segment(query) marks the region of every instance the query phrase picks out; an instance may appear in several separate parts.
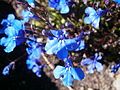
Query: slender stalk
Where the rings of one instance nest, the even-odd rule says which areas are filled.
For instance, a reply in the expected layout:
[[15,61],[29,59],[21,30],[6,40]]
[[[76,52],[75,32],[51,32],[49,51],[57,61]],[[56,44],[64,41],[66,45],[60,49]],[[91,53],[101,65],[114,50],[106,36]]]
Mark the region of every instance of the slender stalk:
[[47,58],[44,53],[41,53],[42,56],[44,60],[52,70],[54,70],[54,66],[51,64]]

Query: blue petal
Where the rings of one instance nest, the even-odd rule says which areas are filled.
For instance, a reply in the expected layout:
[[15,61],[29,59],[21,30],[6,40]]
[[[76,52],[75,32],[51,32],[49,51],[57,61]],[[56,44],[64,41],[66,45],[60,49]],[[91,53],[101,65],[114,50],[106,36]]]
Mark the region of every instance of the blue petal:
[[53,8],[56,8],[58,5],[60,0],[49,0],[49,6]]
[[66,68],[62,66],[58,66],[53,70],[53,74],[56,79],[60,78],[62,74],[63,76],[64,72],[65,74]]
[[33,73],[35,73],[39,71],[39,66],[37,64],[35,67],[34,65],[32,69]]
[[115,73],[119,70],[120,66],[120,62],[119,64],[113,65],[111,67],[111,72]]
[[7,66],[3,69],[2,74],[4,75],[8,75],[9,73],[10,68],[11,67]]
[[73,82],[73,78],[69,71],[68,71],[64,74],[63,78],[61,78],[62,81],[65,86],[71,86]]
[[5,34],[8,36],[16,36],[16,31],[14,27],[10,26],[5,29]]
[[60,0],[59,4],[60,12],[60,13],[65,14],[69,12],[69,8],[67,4],[67,1],[65,0]]
[[84,40],[81,40],[79,45],[75,51],[77,51],[81,50],[85,48],[85,44]]
[[60,13],[65,14],[69,12],[69,8],[67,4],[68,1],[64,0],[49,0],[49,6],[57,10],[60,10]]
[[92,22],[91,18],[87,17],[84,18],[84,23],[87,24],[91,24]]
[[68,49],[66,50],[72,51],[76,49],[77,49],[78,45],[76,39],[74,38],[72,39],[67,39],[63,40],[65,41],[65,47]]
[[46,46],[45,44],[45,49],[47,54],[53,54],[54,49],[58,48],[57,47],[58,40],[56,39],[52,40],[48,40]]
[[34,0],[26,0],[31,7],[35,7],[34,2]]
[[66,5],[62,5],[60,11],[61,14],[65,14],[69,12],[70,10],[68,6]]
[[[60,42],[56,43],[57,44],[53,43],[54,44],[56,45],[53,45],[50,49],[46,50],[46,53],[49,54],[57,54],[58,52],[59,51],[66,46],[65,45],[65,44],[63,40],[59,40],[59,41]],[[56,41],[57,42],[57,39]]]
[[7,18],[8,19],[3,19],[1,23],[3,26],[12,25],[13,21],[14,23],[15,17],[13,14],[9,14]]
[[[36,46],[36,42],[33,42],[37,40],[33,37],[29,37],[30,40],[27,40],[26,43],[27,43],[29,47],[36,48],[37,44]],[[32,41],[31,42],[31,40],[32,40]]]
[[67,48],[62,48],[61,50],[57,52],[57,57],[61,59],[63,59],[67,58],[69,53],[68,52],[66,49]]
[[59,38],[61,34],[62,35],[63,35],[63,31],[61,30],[50,30],[50,31],[54,36]]
[[84,78],[85,76],[83,71],[79,68],[71,68],[71,73],[74,79],[79,80],[85,79]]
[[99,29],[99,27],[100,17],[97,17],[93,20],[92,25],[93,27],[97,29]]
[[57,48],[55,49],[54,50],[55,55],[56,54],[61,50],[63,49],[66,50],[65,45],[66,45],[64,40],[58,40],[60,41],[56,44]]
[[36,74],[37,77],[41,77],[41,72],[39,71],[37,71]]
[[14,38],[7,38],[7,41],[5,45],[7,47],[3,50],[8,53],[12,51],[13,51],[16,46],[16,44],[15,40],[12,39]]
[[5,46],[6,47],[9,43],[11,40],[11,38],[9,38],[3,37],[2,39],[1,37],[0,45]]
[[33,0],[25,0],[29,3],[33,3],[35,1]]
[[97,71],[99,72],[103,70],[103,67],[101,63],[97,62],[96,61],[96,65],[95,63]]
[[102,56],[100,54],[97,58],[97,60],[101,60],[102,58]]
[[95,59],[97,60],[101,60],[102,58],[102,56],[100,54],[96,53],[95,54]]
[[33,49],[31,54],[29,56],[30,59],[40,59],[41,53],[41,48],[40,47],[38,48]]
[[9,14],[7,18],[7,20],[11,22],[15,20],[15,16],[13,14]]
[[86,24],[92,24],[98,17],[98,15],[96,14],[92,15],[87,16],[89,17],[85,17],[84,22]]
[[98,16],[102,16],[104,13],[105,12],[107,11],[101,9],[100,7],[97,11],[96,11]]
[[21,21],[17,20],[14,20],[13,25],[13,26],[17,32],[18,34],[19,30],[23,29],[22,28],[22,24]]
[[27,68],[31,70],[33,67],[34,66],[36,65],[35,61],[30,59],[27,59],[26,62]]
[[76,43],[76,39],[72,38],[74,39],[65,39],[64,42],[65,40],[65,45],[70,45],[68,44]]
[[95,58],[99,57],[98,56],[98,53],[95,53]]
[[26,50],[29,56],[32,52],[32,49],[30,48],[26,48]]
[[4,19],[1,21],[1,25],[3,25],[4,27],[8,27],[7,26],[9,22],[8,20]]
[[88,67],[88,73],[92,73],[90,74],[94,73],[95,65],[93,64],[89,64],[91,65],[88,65],[87,69]]
[[85,13],[88,14],[94,15],[96,13],[95,9],[91,7],[87,7],[85,10]]
[[0,39],[0,45],[5,46],[6,41],[7,43],[7,38],[4,37]]
[[89,58],[85,58],[87,59],[83,59],[81,62],[81,64],[82,66],[91,64],[92,63],[94,62]]

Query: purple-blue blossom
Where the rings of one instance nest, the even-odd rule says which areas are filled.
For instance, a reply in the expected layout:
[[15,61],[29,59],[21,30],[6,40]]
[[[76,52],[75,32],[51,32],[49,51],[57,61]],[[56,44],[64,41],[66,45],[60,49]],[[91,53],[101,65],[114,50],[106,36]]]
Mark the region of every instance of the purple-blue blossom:
[[[8,19],[3,19],[1,23],[1,24],[5,27],[3,32],[4,32],[6,36],[1,38],[0,41],[0,45],[4,46],[5,47],[4,51],[8,53],[13,51],[16,46],[16,45],[20,45],[23,41],[24,43],[23,37],[24,39],[24,34],[22,30],[23,28],[23,26],[20,20],[14,18],[16,17],[12,14],[9,14],[7,18]],[[22,38],[23,39],[18,39],[18,38]]]
[[67,86],[71,86],[73,82],[73,80],[82,80],[84,77],[84,71],[83,73],[82,69],[75,67],[74,68],[71,64],[71,62],[68,58],[68,62],[66,59],[65,63],[65,67],[63,66],[58,65],[55,69],[54,68],[53,74],[56,79],[60,79],[62,81],[63,85]]
[[8,19],[3,19],[1,23],[3,26],[8,26],[12,24],[15,19],[15,16],[13,14],[9,14],[7,18]]
[[49,7],[51,7],[55,9],[60,11],[61,14],[65,14],[69,12],[70,11],[69,8],[69,4],[67,4],[71,1],[67,0],[48,0]]
[[[28,48],[26,48],[26,50],[28,54],[29,59],[40,59],[41,53],[41,47],[38,43],[34,41],[36,39],[34,38],[33,37],[33,41],[27,40]],[[31,40],[32,40],[32,39],[31,38]]]
[[[36,74],[37,77],[41,77],[41,71],[43,70],[41,70],[43,66],[41,65],[39,60],[35,59],[30,59],[28,56],[28,59],[26,61],[27,68],[30,70],[32,70],[32,72]],[[38,63],[39,63],[39,64],[38,65]]]
[[56,54],[58,58],[63,59],[67,58],[68,56],[68,51],[77,51],[83,49],[84,49],[85,45],[84,42],[85,41],[80,39],[81,36],[76,38],[72,38],[71,40],[71,38],[67,38],[66,35],[67,35],[66,32],[65,32],[61,30],[50,30],[52,31],[51,34],[53,35],[49,36],[48,35],[48,39],[47,42],[45,46],[46,53],[49,54]]
[[28,48],[26,48],[26,50],[28,54],[28,59],[26,60],[27,68],[33,71],[33,73],[34,73],[39,77],[41,77],[41,70],[42,66],[40,64],[40,59],[39,61],[41,54],[41,46],[37,43],[35,38],[33,37],[28,38],[31,40],[27,40]]
[[81,64],[82,66],[86,66],[87,64],[88,73],[94,73],[95,68],[98,72],[101,72],[103,69],[103,65],[99,62],[98,61],[102,59],[102,55],[99,53],[94,53],[96,54],[92,57],[94,58],[88,58],[82,59]]
[[14,27],[16,31],[18,31],[22,29],[23,29],[21,21],[17,19],[14,18],[16,17],[12,14],[9,14],[7,18],[8,19],[3,19],[1,23],[2,25],[6,27],[6,28],[10,26]]
[[103,14],[104,10],[103,11],[100,7],[96,12],[95,9],[91,7],[87,7],[85,10],[85,14],[87,15],[84,19],[84,23],[87,24],[91,24],[94,28],[99,29],[99,26],[100,18]]
[[9,75],[10,69],[12,69],[13,68],[15,63],[13,62],[12,61],[9,65],[5,66],[2,72],[3,75]]
[[[4,31],[7,36],[8,37],[2,37],[0,40],[0,45],[4,46],[5,47],[4,51],[8,53],[13,51],[16,46],[16,45],[20,45],[23,41],[24,43],[24,34],[23,33],[19,33],[22,31],[18,30],[12,26],[8,26]],[[16,39],[18,38],[22,38],[23,39]],[[23,37],[21,37],[21,36],[22,36]],[[19,41],[18,42],[18,40],[19,40]]]

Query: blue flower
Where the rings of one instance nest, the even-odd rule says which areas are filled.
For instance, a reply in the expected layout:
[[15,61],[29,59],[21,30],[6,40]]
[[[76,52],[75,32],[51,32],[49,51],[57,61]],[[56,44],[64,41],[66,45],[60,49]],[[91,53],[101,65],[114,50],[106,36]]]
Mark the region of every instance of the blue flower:
[[117,64],[111,67],[111,72],[115,73],[119,70],[120,66],[120,62],[119,64]]
[[39,44],[34,41],[27,40],[27,43],[29,47],[27,49],[26,47],[27,54],[28,52],[29,59],[40,59],[41,53],[41,48]]
[[101,72],[103,69],[103,67],[101,63],[97,61],[102,59],[102,56],[100,54],[96,53],[95,54],[93,58],[94,59],[88,58],[86,58],[81,61],[81,65],[83,66],[88,65],[87,69],[88,67],[88,70],[89,73],[94,73],[94,69],[95,69],[99,72]]
[[82,80],[84,77],[84,72],[79,68],[75,68],[68,66],[70,67],[66,67],[60,66],[59,65],[54,69],[53,73],[55,78],[57,79],[61,79],[61,80],[65,86],[71,86],[73,82],[73,80]]
[[65,14],[69,12],[70,11],[69,8],[68,4],[69,0],[49,0],[48,3],[49,1],[49,6],[55,9],[60,11],[61,14]]
[[100,18],[103,14],[104,11],[100,8],[96,11],[95,10],[95,9],[91,7],[87,7],[85,10],[85,12],[87,15],[84,19],[84,23],[87,24],[92,24],[93,27],[97,29],[99,29],[99,26]]
[[15,63],[13,62],[12,61],[9,65],[5,66],[2,72],[3,75],[9,75],[10,68],[11,70],[13,68]]
[[8,19],[3,19],[1,23],[2,25],[6,27],[6,28],[10,26],[14,27],[16,31],[18,31],[22,29],[23,29],[22,24],[20,20],[15,19],[15,16],[13,14],[9,14],[7,18]]
[[62,30],[50,30],[53,32],[51,32],[53,36],[49,36],[49,37],[45,46],[46,53],[49,54],[56,54],[58,58],[63,59],[67,58],[68,56],[68,51],[76,51],[80,50],[84,48],[84,41],[81,41],[80,38],[74,38],[70,39],[68,38],[67,40],[66,33],[64,32],[61,33]]
[[12,24],[15,19],[15,16],[13,14],[9,14],[7,18],[8,19],[3,19],[1,23],[3,26],[8,26]]
[[15,31],[16,29],[19,33],[20,30],[23,30],[23,25],[20,20],[15,19],[13,22],[13,24],[11,26],[15,28]]
[[41,55],[41,47],[37,47],[37,48],[32,49],[34,48],[28,48],[26,49],[30,59],[39,59]]
[[38,60],[34,59],[29,59],[29,57],[26,61],[27,67],[30,71],[32,69],[34,65],[37,65],[36,61]]
[[120,4],[120,0],[112,0],[115,2],[119,4]]
[[30,59],[29,56],[27,60],[26,61],[27,67],[29,70],[33,70],[31,71],[36,74],[37,77],[41,77],[41,70],[43,66],[36,63],[40,61],[36,59]]
[[[17,38],[23,38],[23,37],[21,37],[21,36],[23,33],[19,33],[21,31],[17,30],[17,29],[11,26],[8,26],[5,30],[5,31],[4,31],[7,36],[7,37],[3,37],[0,39],[0,45],[7,47],[3,50],[8,53],[10,52],[13,51],[16,46],[16,45],[18,45],[24,41],[22,41],[19,39],[20,41],[19,42],[21,42],[18,44],[18,43],[16,43]],[[20,36],[18,37],[18,36]],[[21,34],[21,35],[20,34]],[[18,42],[18,41],[17,42]]]
[[27,48],[26,49],[26,50],[28,54],[28,59],[26,61],[27,67],[28,69],[33,71],[33,73],[34,73],[39,77],[41,77],[41,71],[42,65],[40,65],[40,61],[39,61],[41,54],[41,48],[39,44],[37,43],[35,38],[33,37],[28,38],[31,40],[27,40],[27,42],[25,43],[27,43],[29,47]]
[[16,46],[16,45],[20,45],[23,41],[24,43],[25,38],[24,40],[24,33],[22,29],[23,29],[23,26],[20,20],[15,19],[15,16],[13,14],[9,14],[7,18],[8,19],[3,19],[1,23],[4,27],[3,31],[4,30],[3,32],[5,33],[6,37],[2,37],[0,40],[0,45],[7,47],[3,50],[8,53],[12,51],[13,51]]

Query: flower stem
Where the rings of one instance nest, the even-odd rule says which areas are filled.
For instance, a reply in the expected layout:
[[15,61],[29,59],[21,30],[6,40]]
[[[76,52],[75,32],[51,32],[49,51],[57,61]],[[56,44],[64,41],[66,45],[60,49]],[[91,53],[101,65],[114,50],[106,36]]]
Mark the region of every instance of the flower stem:
[[47,58],[44,53],[41,53],[42,56],[44,60],[52,70],[54,70],[54,66],[51,64]]

